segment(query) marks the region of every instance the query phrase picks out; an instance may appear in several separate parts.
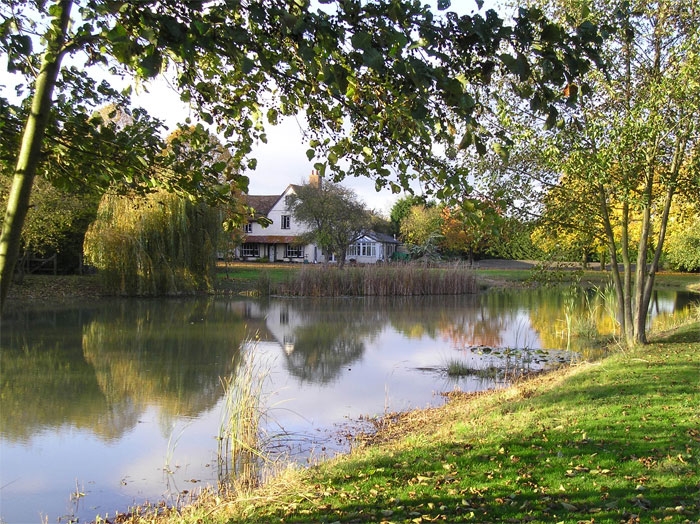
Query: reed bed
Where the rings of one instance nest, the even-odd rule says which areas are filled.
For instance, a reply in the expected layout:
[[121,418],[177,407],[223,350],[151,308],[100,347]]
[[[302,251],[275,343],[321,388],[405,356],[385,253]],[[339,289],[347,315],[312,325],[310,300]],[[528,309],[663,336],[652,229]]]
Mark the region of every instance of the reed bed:
[[221,485],[240,492],[245,492],[258,485],[262,477],[262,468],[266,461],[264,440],[262,436],[261,420],[264,416],[262,405],[263,385],[265,380],[269,375],[269,369],[255,357],[256,344],[253,340],[242,345],[238,364],[230,375],[222,380],[225,400],[218,439],[219,480]]
[[471,270],[461,265],[440,267],[429,267],[424,265],[404,264],[390,264],[347,267],[341,270],[334,266],[326,265],[305,266],[286,281],[276,286],[274,292],[281,295],[294,296],[328,297],[351,296],[407,296],[430,295],[451,295],[477,293],[478,288],[474,274]]

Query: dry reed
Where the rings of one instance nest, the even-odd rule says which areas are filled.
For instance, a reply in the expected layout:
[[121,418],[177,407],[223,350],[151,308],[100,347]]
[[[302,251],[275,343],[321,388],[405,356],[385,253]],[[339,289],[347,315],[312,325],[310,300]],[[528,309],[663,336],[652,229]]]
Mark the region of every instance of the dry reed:
[[347,267],[342,270],[330,265],[306,266],[287,281],[277,286],[276,293],[281,295],[318,297],[323,296],[404,296],[468,294],[477,292],[476,278],[470,270],[460,265],[441,267],[430,267],[412,264],[386,265]]
[[262,467],[265,462],[264,449],[265,445],[261,436],[261,421],[263,417],[262,398],[264,381],[270,371],[255,358],[255,341],[242,343],[239,362],[230,376],[222,379],[225,400],[218,439],[219,480],[221,485],[239,492],[245,492],[259,484],[262,476]]

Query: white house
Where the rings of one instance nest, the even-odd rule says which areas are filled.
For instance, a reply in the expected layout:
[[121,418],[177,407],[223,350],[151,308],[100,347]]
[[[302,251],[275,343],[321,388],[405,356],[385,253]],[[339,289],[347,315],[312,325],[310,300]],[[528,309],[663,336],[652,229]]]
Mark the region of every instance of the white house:
[[[236,258],[249,261],[266,260],[272,262],[304,262],[311,263],[333,261],[333,255],[324,253],[316,244],[301,244],[300,237],[310,229],[304,224],[296,221],[290,208],[290,197],[299,186],[290,184],[281,195],[247,195],[247,204],[255,210],[256,216],[266,217],[271,223],[267,228],[256,222],[250,222],[245,226],[243,242],[236,250]],[[374,263],[378,261],[389,260],[399,244],[397,240],[388,235],[369,231],[359,240],[349,247],[347,260],[359,263]],[[320,184],[320,177],[314,171],[308,182],[314,184]]]

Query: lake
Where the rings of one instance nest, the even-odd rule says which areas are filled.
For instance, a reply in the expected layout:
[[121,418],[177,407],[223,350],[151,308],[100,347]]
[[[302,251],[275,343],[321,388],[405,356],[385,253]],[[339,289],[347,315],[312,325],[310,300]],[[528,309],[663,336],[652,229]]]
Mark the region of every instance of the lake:
[[[225,402],[223,382],[236,371],[243,350],[262,369],[265,431],[275,449],[301,465],[348,449],[347,433],[363,417],[444,403],[444,391],[476,391],[502,386],[509,377],[523,370],[534,371],[589,356],[593,350],[573,334],[580,332],[610,334],[615,327],[606,296],[593,290],[573,295],[560,289],[493,290],[476,295],[398,298],[283,299],[260,300],[215,298],[203,299],[103,300],[84,306],[7,313],[0,326],[0,523],[89,522],[99,515],[104,518],[146,501],[174,503],[205,485],[216,486],[223,475],[217,453]],[[695,297],[687,293],[657,292],[651,316],[668,315],[690,306]],[[474,373],[453,378],[444,371],[451,362],[460,362]]]

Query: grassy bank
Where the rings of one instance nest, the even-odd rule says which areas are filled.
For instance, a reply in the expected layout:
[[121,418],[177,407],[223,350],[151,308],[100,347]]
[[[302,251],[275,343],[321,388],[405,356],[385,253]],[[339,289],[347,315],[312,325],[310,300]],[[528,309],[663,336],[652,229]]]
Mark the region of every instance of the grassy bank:
[[698,522],[700,518],[700,323],[686,325],[647,346],[613,355],[603,361],[585,364],[528,380],[503,390],[475,395],[455,395],[445,407],[396,414],[377,421],[379,431],[351,454],[309,469],[288,471],[262,489],[230,501],[211,495],[200,498],[200,504],[175,511],[162,522],[212,523],[271,522],[302,523],[331,522],[563,522],[570,523]]

